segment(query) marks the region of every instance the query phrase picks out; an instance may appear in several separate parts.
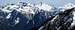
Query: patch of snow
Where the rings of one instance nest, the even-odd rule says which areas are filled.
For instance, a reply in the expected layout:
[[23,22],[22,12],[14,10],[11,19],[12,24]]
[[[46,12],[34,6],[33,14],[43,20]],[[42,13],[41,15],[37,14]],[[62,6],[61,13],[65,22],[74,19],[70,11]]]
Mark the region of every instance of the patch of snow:
[[41,26],[38,30],[42,30],[44,27],[45,26]]
[[19,23],[19,19],[18,17],[16,21],[15,19],[15,24],[18,24]]
[[9,13],[6,18],[7,19],[9,19],[11,14],[12,13]]

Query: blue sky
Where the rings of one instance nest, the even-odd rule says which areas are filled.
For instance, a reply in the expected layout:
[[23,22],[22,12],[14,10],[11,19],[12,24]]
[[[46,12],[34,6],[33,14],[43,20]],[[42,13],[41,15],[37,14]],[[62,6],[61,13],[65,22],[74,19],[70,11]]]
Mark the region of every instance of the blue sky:
[[42,2],[48,4],[56,6],[54,7],[62,6],[68,3],[72,3],[75,4],[75,0],[0,0],[0,5],[1,5],[9,3],[13,3],[24,2],[33,3],[37,3]]

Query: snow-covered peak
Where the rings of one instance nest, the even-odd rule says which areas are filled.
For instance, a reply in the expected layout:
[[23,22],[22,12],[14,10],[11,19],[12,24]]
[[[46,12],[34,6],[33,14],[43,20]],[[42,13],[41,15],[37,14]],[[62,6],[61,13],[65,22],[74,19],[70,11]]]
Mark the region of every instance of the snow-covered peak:
[[69,9],[74,8],[75,6],[74,4],[70,3],[68,3],[68,4],[64,6],[64,8]]
[[69,9],[74,8],[75,6],[75,4],[69,3],[67,4],[62,7],[58,7],[58,8]]
[[2,10],[2,11],[7,12],[9,12],[7,13],[14,11],[10,9],[15,9],[20,7],[16,5],[10,5],[12,4],[5,6]]
[[34,9],[33,11],[33,7],[28,6],[24,6],[26,7],[23,7],[22,13],[28,13],[35,14]]
[[71,3],[69,3],[67,4],[62,7],[58,7],[58,9],[62,9],[59,11],[65,11],[66,9],[70,9],[75,7],[75,5]]
[[26,6],[19,6],[23,4],[18,5],[20,4],[17,5],[17,4],[12,5],[10,4],[8,5],[6,5],[2,10],[2,11],[7,12],[8,12],[8,13],[13,11],[14,9],[20,12],[25,13],[30,13],[34,14],[33,9],[31,4],[29,4]]
[[29,14],[35,14],[35,13],[37,10],[40,11],[42,10],[50,12],[54,10],[52,10],[53,7],[49,5],[44,3],[42,4],[36,4],[24,3],[22,2],[18,4],[14,4],[12,5],[10,4],[5,6],[2,10],[2,11],[7,12],[8,12],[8,13],[13,11],[14,9],[18,11],[19,12],[23,13],[24,15],[24,13]]
[[51,11],[51,10],[53,7],[47,4],[39,4],[34,7],[37,7],[40,9],[43,9],[45,11]]

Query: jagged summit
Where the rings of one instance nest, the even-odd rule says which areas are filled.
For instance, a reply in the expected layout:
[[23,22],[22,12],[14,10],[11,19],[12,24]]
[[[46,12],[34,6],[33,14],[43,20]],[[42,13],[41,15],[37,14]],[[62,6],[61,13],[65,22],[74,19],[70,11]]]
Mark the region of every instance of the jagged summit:
[[37,11],[33,9],[39,9],[39,12],[42,8],[42,10],[47,11],[51,11],[52,8],[53,7],[46,4],[44,4],[38,5],[40,4],[36,5],[32,4],[23,2],[18,3],[20,4],[7,4],[2,10],[2,11],[7,12],[11,12],[12,10],[10,9],[17,9],[17,11],[24,13],[30,13],[35,14],[34,10],[35,11]]

